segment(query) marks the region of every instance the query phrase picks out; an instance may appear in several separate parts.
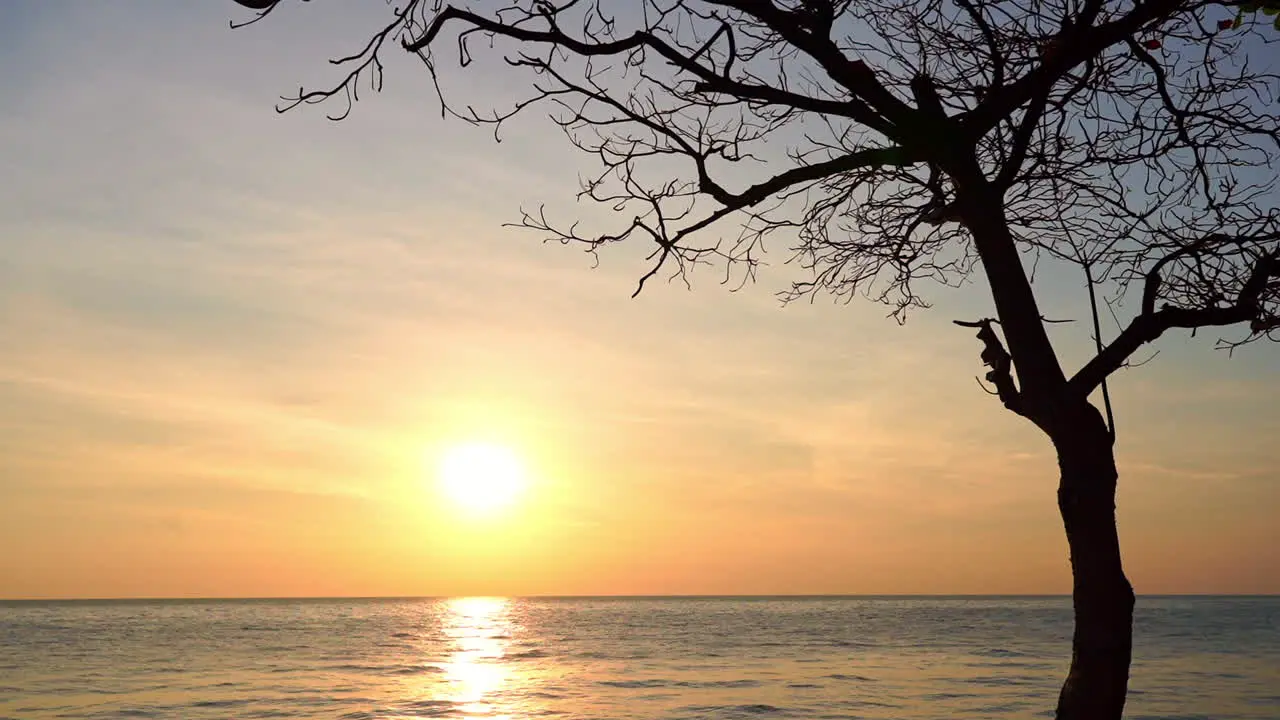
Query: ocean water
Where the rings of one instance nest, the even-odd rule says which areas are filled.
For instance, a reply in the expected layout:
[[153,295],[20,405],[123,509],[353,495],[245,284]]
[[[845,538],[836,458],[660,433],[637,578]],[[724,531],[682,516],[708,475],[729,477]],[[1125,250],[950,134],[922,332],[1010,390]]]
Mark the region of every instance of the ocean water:
[[[1069,654],[1070,610],[1067,598],[858,598],[679,598],[161,601],[0,603],[0,718],[343,718],[350,720],[430,718],[579,718],[620,719],[747,718],[987,719],[1050,717]],[[1140,597],[1129,718],[1280,720],[1280,598],[1214,597]]]

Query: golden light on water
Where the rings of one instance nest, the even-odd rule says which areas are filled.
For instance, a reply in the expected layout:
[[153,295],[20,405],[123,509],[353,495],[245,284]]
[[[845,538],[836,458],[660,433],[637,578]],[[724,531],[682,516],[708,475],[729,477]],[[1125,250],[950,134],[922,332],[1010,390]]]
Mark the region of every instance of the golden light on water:
[[452,649],[444,667],[449,699],[467,716],[482,716],[499,720],[507,720],[513,716],[495,713],[494,699],[511,680],[511,669],[504,659],[513,630],[509,612],[511,602],[503,598],[455,598],[448,601],[448,610],[444,620],[444,632],[452,640]]

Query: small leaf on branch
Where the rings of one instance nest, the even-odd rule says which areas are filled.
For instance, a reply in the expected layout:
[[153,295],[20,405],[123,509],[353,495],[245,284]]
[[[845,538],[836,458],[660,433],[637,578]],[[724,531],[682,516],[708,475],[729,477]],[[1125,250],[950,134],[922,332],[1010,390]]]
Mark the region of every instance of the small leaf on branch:
[[1143,42],[1143,47],[1149,50],[1153,50],[1161,48],[1161,41],[1157,39],[1149,39]]

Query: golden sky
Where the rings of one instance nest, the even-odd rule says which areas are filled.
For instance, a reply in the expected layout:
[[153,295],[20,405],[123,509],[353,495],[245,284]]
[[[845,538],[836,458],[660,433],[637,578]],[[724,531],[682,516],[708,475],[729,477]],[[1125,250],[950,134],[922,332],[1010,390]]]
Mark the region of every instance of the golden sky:
[[[503,227],[523,204],[591,214],[571,201],[577,180],[560,139],[532,115],[494,144],[488,131],[441,120],[418,66],[391,62],[384,91],[337,125],[317,111],[272,112],[276,95],[325,76],[325,59],[361,41],[383,5],[287,8],[276,21],[231,33],[232,3],[57,3],[23,0],[0,9],[0,169],[0,514],[0,597],[783,593],[1055,593],[1070,590],[1065,544],[1055,506],[1056,464],[1046,440],[977,387],[979,342],[949,321],[992,314],[979,285],[930,295],[936,306],[900,327],[869,302],[780,305],[773,295],[794,275],[777,252],[755,285],[730,293],[713,271],[629,297],[644,267],[640,248],[605,252],[597,269],[587,255]],[[1278,352],[1262,346],[1228,359],[1204,339],[1166,338],[1154,363],[1117,376],[1121,530],[1129,572],[1139,592],[1280,592]],[[440,501],[432,469],[441,451],[474,440],[502,443],[523,458],[529,489],[507,512],[477,520]],[[1078,279],[1050,274],[1038,284],[1050,315],[1086,319]],[[509,102],[518,80],[480,73],[467,78],[468,98]],[[1082,323],[1054,327],[1068,366],[1082,361],[1087,333]]]

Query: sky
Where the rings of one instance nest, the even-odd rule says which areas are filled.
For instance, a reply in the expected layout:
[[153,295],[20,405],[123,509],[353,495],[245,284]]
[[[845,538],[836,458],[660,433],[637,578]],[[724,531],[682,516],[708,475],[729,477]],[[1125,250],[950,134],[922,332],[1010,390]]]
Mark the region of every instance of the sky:
[[[1047,439],[978,388],[980,343],[950,320],[993,314],[980,284],[929,293],[935,306],[900,326],[869,301],[780,304],[775,295],[795,273],[776,252],[755,283],[735,292],[707,272],[684,284],[657,282],[630,298],[645,265],[639,247],[591,256],[503,226],[539,203],[573,214],[577,174],[561,137],[535,115],[509,126],[499,145],[488,130],[441,118],[420,65],[392,57],[383,90],[337,124],[312,107],[277,116],[276,96],[329,77],[325,59],[362,45],[383,4],[301,4],[249,29],[228,30],[234,4],[125,0],[97,3],[15,0],[0,7],[0,456],[0,598],[95,597],[888,593],[1069,593],[1066,545],[1056,507],[1056,463]],[[1229,359],[1204,337],[1166,337],[1154,362],[1116,375],[1120,529],[1128,573],[1139,593],[1280,593],[1279,476],[1280,349],[1251,347]],[[460,513],[437,492],[435,460],[451,447],[478,440],[507,446],[524,463],[527,492],[507,511],[481,519]],[[1044,312],[1084,320],[1083,290],[1073,277],[1038,281]],[[500,73],[454,74],[472,97],[500,104],[514,99],[520,79]],[[1052,329],[1069,368],[1084,360],[1088,338],[1082,322]]]

